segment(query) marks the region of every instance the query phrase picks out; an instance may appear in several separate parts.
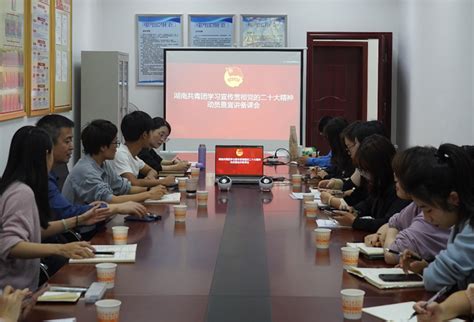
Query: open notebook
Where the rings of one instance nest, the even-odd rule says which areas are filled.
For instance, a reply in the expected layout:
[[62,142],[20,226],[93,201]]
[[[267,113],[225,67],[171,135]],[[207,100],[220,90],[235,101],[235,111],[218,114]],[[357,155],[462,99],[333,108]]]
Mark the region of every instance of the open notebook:
[[[367,308],[363,308],[362,311],[386,321],[408,321],[410,317],[414,311],[413,306],[416,302],[404,302],[402,303],[392,304],[388,305],[384,305]],[[465,321],[460,319],[452,319],[451,321]],[[416,318],[415,318],[410,321],[416,321]]]
[[398,288],[411,288],[422,287],[424,286],[423,281],[419,281],[389,282],[383,281],[379,278],[379,274],[405,274],[401,268],[366,268],[354,267],[346,268],[347,272],[357,276],[365,279],[369,283],[381,289]]
[[348,241],[347,246],[351,247],[355,247],[359,248],[360,252],[364,255],[370,259],[377,259],[384,258],[384,249],[381,247],[373,247],[367,246],[363,243],[353,243],[349,242]]
[[67,302],[74,303],[80,298],[81,294],[81,292],[61,292],[47,291],[40,296],[39,296],[37,301],[40,302]]
[[99,263],[107,262],[118,263],[134,263],[136,260],[136,254],[137,244],[131,244],[127,245],[92,245],[96,251],[112,251],[116,253],[113,255],[96,255],[95,257],[83,259],[70,259],[69,262],[71,264],[76,264]]
[[177,193],[171,193],[163,195],[162,198],[157,200],[153,199],[148,199],[143,202],[146,204],[180,204],[181,194],[180,192],[175,192]]

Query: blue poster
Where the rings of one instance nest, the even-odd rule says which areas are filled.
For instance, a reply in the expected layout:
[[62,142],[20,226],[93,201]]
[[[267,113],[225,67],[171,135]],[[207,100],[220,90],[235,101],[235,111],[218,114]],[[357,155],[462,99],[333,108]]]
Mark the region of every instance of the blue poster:
[[215,15],[211,16],[189,16],[189,47],[232,47],[234,44],[234,16],[222,16]]
[[179,47],[183,45],[182,29],[182,19],[181,15],[137,15],[137,82],[138,85],[147,85],[145,84],[159,85],[163,85],[164,69],[163,62],[164,58],[163,47]]

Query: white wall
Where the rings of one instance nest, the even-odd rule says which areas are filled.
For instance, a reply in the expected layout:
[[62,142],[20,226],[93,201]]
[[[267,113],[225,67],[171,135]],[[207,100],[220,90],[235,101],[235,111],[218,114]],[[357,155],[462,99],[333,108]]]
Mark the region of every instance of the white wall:
[[[473,76],[474,72],[473,29],[474,9],[472,0],[286,0],[223,0],[219,1],[169,0],[75,0],[73,4],[74,15],[73,24],[74,96],[75,111],[79,105],[80,75],[80,50],[116,50],[130,53],[131,80],[130,100],[152,115],[162,115],[162,89],[158,87],[135,87],[135,30],[134,19],[136,13],[184,13],[188,14],[211,13],[260,13],[287,14],[289,19],[289,47],[305,47],[307,31],[358,31],[393,32],[392,134],[396,133],[397,143],[403,147],[415,144],[436,144],[449,141],[461,144],[474,142],[474,114],[473,110],[474,92]],[[35,123],[37,118],[14,120],[0,123],[0,170],[4,167],[12,134],[22,125]]]
[[[163,92],[161,87],[151,87],[135,86],[136,79],[135,64],[135,14],[152,13],[183,13],[187,14],[212,13],[227,13],[243,14],[247,13],[266,14],[287,14],[289,21],[289,47],[306,47],[306,31],[360,31],[395,32],[398,28],[398,5],[394,0],[312,0],[294,1],[246,0],[240,1],[228,0],[220,1],[206,0],[200,1],[184,0],[179,2],[168,0],[159,1],[135,0],[100,0],[101,24],[97,50],[115,50],[128,52],[130,56],[131,77],[130,82],[130,101],[155,117],[163,114]],[[397,38],[394,34],[394,67],[397,61]],[[393,87],[393,105],[395,110],[396,98],[396,87]],[[392,120],[396,122],[396,115],[394,110]]]
[[473,144],[474,135],[473,122],[473,54],[473,5],[471,0],[419,0],[415,1],[404,0],[401,4],[398,83],[399,120],[398,143],[403,147],[415,145],[438,145],[445,142],[460,144]]

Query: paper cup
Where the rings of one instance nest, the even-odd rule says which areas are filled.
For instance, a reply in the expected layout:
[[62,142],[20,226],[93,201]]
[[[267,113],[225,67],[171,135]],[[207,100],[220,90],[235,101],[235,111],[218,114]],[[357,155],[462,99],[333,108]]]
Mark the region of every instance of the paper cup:
[[177,177],[178,183],[178,188],[179,192],[186,192],[186,181],[189,179],[185,177],[179,177],[178,179]]
[[342,302],[343,314],[345,319],[349,319],[354,320],[360,319],[362,315],[362,310],[365,291],[357,289],[341,289]]
[[200,169],[198,168],[191,168],[191,177],[194,178],[199,178],[200,173]]
[[314,194],[310,193],[304,193],[302,194],[303,196],[303,203],[305,204],[306,202],[310,202],[314,201],[314,196],[315,198]]
[[314,228],[315,238],[315,243],[317,248],[325,249],[329,248],[329,244],[330,240],[331,230],[326,228],[316,228],[315,230]]
[[292,185],[297,186],[301,186],[302,180],[302,175],[300,174],[293,174],[291,178],[292,178]]
[[359,248],[353,247],[342,247],[341,249],[342,253],[342,257],[343,265],[344,268],[349,268],[347,267],[352,266],[357,267],[358,265],[359,252]]
[[98,322],[118,322],[119,320],[119,316],[121,301],[113,299],[107,299],[103,300],[100,300],[96,302],[95,303],[97,314],[97,316]]
[[189,178],[186,182],[186,192],[188,196],[194,196],[196,193],[198,181],[196,178]]
[[185,205],[174,205],[173,208],[174,208],[175,222],[185,222],[186,214],[187,210],[187,206]]
[[318,205],[316,201],[305,202],[305,208],[304,210],[307,217],[312,218],[317,217]]
[[197,205],[202,207],[203,206],[207,206],[208,198],[208,191],[198,191],[196,192],[197,198]]
[[116,273],[117,264],[113,263],[100,263],[95,265],[97,272],[97,281],[99,282],[106,283],[108,289],[114,288],[114,284]]
[[114,226],[116,227],[112,227],[114,244],[117,245],[122,245],[127,244],[128,234],[129,227],[125,226]]

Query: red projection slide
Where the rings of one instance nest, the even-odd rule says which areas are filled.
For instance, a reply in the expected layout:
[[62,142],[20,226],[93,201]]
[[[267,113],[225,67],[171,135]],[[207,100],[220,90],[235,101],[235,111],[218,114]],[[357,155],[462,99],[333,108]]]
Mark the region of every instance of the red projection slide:
[[299,129],[300,119],[300,65],[231,64],[167,63],[166,80],[166,118],[173,127],[172,134],[173,139],[195,139],[288,140],[289,132],[289,125],[296,125]]
[[263,175],[263,152],[262,148],[254,147],[216,147],[215,162],[215,170],[216,176],[223,175],[252,175],[259,176]]

